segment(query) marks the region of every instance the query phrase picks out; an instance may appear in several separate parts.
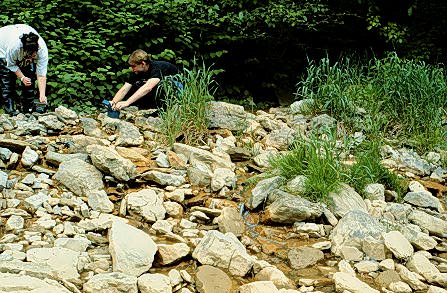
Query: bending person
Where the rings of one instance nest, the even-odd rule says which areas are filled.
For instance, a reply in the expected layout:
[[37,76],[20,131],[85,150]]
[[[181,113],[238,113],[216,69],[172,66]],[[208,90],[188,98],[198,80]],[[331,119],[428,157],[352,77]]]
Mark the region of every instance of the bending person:
[[0,28],[0,79],[1,103],[5,112],[12,115],[17,115],[17,110],[15,109],[16,95],[16,78],[19,79],[22,85],[22,91],[21,108],[24,113],[28,113],[33,111],[35,92],[35,81],[37,80],[39,95],[39,100],[42,104],[47,102],[46,91],[46,78],[48,62],[48,50],[45,42],[35,29],[25,24],[18,24],[5,26]]
[[[136,105],[140,108],[147,109],[161,107],[162,105],[161,97],[157,96],[157,90],[163,77],[175,75],[179,73],[178,67],[166,61],[151,61],[149,54],[142,50],[138,49],[131,54],[128,59],[128,63],[132,71],[128,81],[119,89],[110,103],[114,110],[120,110],[131,105]],[[121,101],[126,97],[127,97],[127,101]]]

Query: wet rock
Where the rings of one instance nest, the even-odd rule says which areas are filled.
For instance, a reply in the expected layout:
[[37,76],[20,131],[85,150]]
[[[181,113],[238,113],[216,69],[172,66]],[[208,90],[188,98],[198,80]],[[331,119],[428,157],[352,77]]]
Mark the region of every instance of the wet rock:
[[288,259],[290,262],[292,268],[299,270],[316,264],[316,263],[324,258],[324,254],[320,250],[310,247],[302,247],[296,248],[289,249],[288,254]]

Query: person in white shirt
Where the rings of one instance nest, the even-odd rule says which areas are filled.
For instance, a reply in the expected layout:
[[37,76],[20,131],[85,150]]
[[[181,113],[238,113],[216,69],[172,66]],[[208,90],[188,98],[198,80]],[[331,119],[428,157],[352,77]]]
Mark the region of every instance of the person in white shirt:
[[35,84],[36,78],[39,92],[39,101],[42,103],[47,103],[46,90],[46,78],[48,62],[48,50],[45,42],[35,29],[28,25],[24,24],[16,24],[0,27],[0,85],[1,97],[0,101],[5,112],[11,115],[15,115],[18,113],[14,106],[16,99],[16,79],[20,80],[22,87],[21,109],[25,114],[33,111],[35,92]]

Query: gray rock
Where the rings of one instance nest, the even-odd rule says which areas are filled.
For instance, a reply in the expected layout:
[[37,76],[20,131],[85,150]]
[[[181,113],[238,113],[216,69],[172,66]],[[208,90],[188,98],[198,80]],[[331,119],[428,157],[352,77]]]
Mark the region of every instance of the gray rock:
[[128,181],[133,178],[137,175],[136,166],[128,159],[123,158],[118,152],[111,148],[99,145],[91,145],[87,147],[87,151],[90,155],[93,165],[104,173],[112,176],[118,180],[123,181]]
[[61,162],[67,161],[73,159],[79,159],[83,161],[88,163],[89,162],[89,158],[88,154],[82,153],[67,154],[57,153],[52,151],[48,151],[45,157],[46,162],[50,164],[55,166],[59,166]]
[[245,112],[245,111],[243,106],[231,104],[223,102],[215,102],[213,101],[208,103],[206,110],[206,115],[208,119],[208,128],[223,128],[231,130],[243,130],[249,125],[249,121],[255,119],[255,115]]
[[428,231],[431,234],[442,237],[447,237],[447,222],[437,217],[435,217],[424,212],[418,210],[414,210],[409,216],[409,220],[413,223]]
[[285,180],[285,178],[280,176],[275,176],[270,178],[264,179],[258,182],[256,186],[252,190],[250,194],[250,198],[248,199],[247,206],[250,209],[254,209],[266,201],[270,193],[274,190],[281,186]]
[[438,198],[434,197],[430,192],[426,191],[419,191],[415,192],[409,192],[405,195],[404,200],[406,202],[419,207],[423,207],[435,209],[435,210],[440,211],[441,207],[441,204]]
[[289,249],[288,253],[288,257],[290,264],[292,268],[297,270],[305,268],[311,266],[315,265],[319,261],[324,259],[324,254],[320,250],[310,247],[302,247],[298,248],[293,248]]
[[323,211],[322,206],[316,203],[313,203],[305,199],[298,196],[295,196],[279,190],[275,190],[272,194],[273,197],[276,198],[272,204],[268,205],[265,211],[263,218],[264,222],[270,222],[288,224],[292,224],[296,222],[305,221],[309,219],[313,220],[318,218],[322,215]]
[[342,184],[338,191],[329,193],[329,197],[332,201],[331,210],[337,217],[341,218],[349,212],[354,210],[358,210],[362,211],[366,213],[367,209],[366,205],[361,196],[351,187],[345,184]]
[[104,189],[104,185],[102,179],[102,173],[95,167],[79,159],[72,159],[61,163],[58,170],[52,178],[57,180],[77,195],[81,196],[85,196],[91,191]]
[[363,240],[367,237],[370,236],[375,239],[379,240],[385,231],[385,227],[368,214],[359,210],[354,210],[349,212],[339,221],[337,225],[332,231],[330,236],[332,243],[331,251],[336,255],[340,255],[343,246],[352,246],[361,249]]

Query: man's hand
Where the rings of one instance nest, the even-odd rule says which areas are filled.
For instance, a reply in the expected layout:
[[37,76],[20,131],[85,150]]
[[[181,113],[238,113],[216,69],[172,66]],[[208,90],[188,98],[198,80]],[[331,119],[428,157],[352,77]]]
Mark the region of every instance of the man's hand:
[[47,97],[45,96],[40,96],[39,99],[40,102],[43,103],[47,103]]
[[22,83],[26,86],[31,86],[31,79],[25,76],[24,76],[20,79]]
[[114,104],[112,104],[112,108],[115,110],[120,110],[129,106],[129,105],[128,101],[120,101],[122,102],[118,102]]

